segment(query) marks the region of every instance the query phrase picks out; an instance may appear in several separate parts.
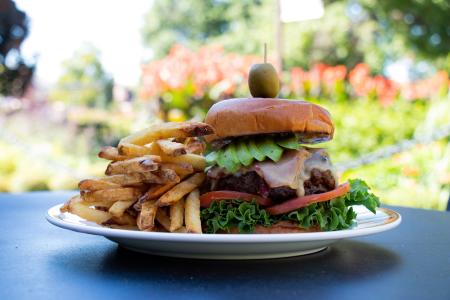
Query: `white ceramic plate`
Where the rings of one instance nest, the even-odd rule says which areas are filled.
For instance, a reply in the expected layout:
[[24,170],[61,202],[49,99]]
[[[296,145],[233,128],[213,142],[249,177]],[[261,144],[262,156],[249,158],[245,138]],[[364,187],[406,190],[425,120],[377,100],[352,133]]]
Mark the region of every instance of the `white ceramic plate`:
[[369,235],[393,229],[401,223],[401,215],[387,208],[377,208],[377,213],[373,214],[365,208],[357,206],[353,209],[358,213],[356,226],[350,229],[330,232],[294,233],[280,234],[197,234],[179,233],[145,232],[140,231],[108,228],[82,219],[75,215],[68,213],[59,213],[60,204],[49,209],[46,217],[49,222],[59,227],[79,232],[103,236],[112,241],[116,242],[125,248],[144,253],[167,256],[192,258],[213,259],[258,259],[287,257],[307,254],[321,251],[338,240],[348,238]]

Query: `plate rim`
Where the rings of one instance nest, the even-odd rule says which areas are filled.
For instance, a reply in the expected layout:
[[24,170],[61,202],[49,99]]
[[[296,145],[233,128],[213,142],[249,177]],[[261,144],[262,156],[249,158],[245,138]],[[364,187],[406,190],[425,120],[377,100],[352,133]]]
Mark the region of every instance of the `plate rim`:
[[78,224],[65,221],[58,217],[60,215],[59,208],[64,204],[58,204],[48,209],[46,216],[47,221],[55,226],[77,232],[107,237],[120,238],[139,240],[147,240],[184,243],[188,242],[203,243],[269,243],[292,242],[301,242],[325,240],[335,240],[369,235],[378,233],[393,229],[402,223],[402,216],[396,211],[384,207],[376,209],[382,211],[390,216],[388,222],[377,226],[355,229],[349,229],[334,231],[316,232],[294,233],[260,234],[203,234],[181,233],[151,232],[91,226],[84,224]]

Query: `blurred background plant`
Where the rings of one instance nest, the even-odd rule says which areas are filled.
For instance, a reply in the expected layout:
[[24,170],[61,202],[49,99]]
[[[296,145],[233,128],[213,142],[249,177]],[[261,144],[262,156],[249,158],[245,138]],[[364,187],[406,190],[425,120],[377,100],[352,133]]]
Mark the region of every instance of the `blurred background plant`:
[[[76,22],[65,21],[77,10],[84,12],[85,23],[91,22],[86,32],[101,28],[87,44],[81,36],[66,58],[58,61],[45,57],[52,47],[38,40],[34,46],[41,58],[26,59],[20,47],[27,36],[33,37],[33,20],[39,25],[39,7],[26,13],[14,4],[27,8],[25,1],[0,0],[0,161],[0,192],[75,188],[79,179],[100,174],[105,164],[95,156],[101,145],[114,145],[120,137],[160,120],[177,121],[203,118],[206,111],[215,102],[234,97],[248,97],[247,74],[251,65],[262,60],[261,51],[264,41],[269,45],[269,61],[277,66],[282,84],[280,98],[303,99],[323,105],[331,112],[336,126],[336,139],[323,145],[329,148],[335,163],[342,168],[341,178],[361,177],[372,184],[384,203],[444,210],[450,193],[450,102],[448,73],[450,69],[450,33],[447,19],[450,14],[450,4],[446,1],[387,1],[345,0],[336,1],[250,0],[241,1],[187,0],[154,0],[149,8],[144,10],[128,2],[101,10],[104,5],[99,2],[97,9],[84,10],[85,2],[68,3],[69,8],[58,7],[62,20],[49,22],[58,23],[67,42],[76,39],[75,33],[69,37],[64,28]],[[383,155],[370,163],[355,164],[363,155],[382,152],[391,146],[435,136],[437,132],[448,132],[428,143],[411,143],[412,147]],[[123,4],[143,21],[133,30],[121,31],[113,12],[123,11]],[[132,44],[122,41],[134,32],[141,35],[144,51],[136,68],[132,69]],[[42,61],[59,63],[59,74],[48,82],[50,66]],[[98,46],[107,35],[115,42],[115,47]],[[111,14],[111,22],[103,18],[104,29],[98,23],[100,9],[104,15]],[[114,63],[131,61],[118,71]],[[120,52],[108,60],[108,55],[120,46]],[[56,48],[63,46],[63,42],[57,40]],[[136,72],[138,80],[132,78],[131,73]],[[51,33],[41,32],[41,38]]]

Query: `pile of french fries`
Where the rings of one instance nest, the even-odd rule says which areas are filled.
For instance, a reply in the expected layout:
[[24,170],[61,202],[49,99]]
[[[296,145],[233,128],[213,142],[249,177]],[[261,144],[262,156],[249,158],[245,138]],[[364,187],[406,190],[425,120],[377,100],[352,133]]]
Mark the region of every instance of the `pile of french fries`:
[[122,139],[117,147],[103,147],[98,156],[111,161],[106,169],[104,178],[82,180],[79,184],[80,194],[74,197],[62,206],[61,212],[69,212],[87,220],[103,225],[121,228],[137,228],[143,231],[155,231],[201,233],[199,187],[205,179],[204,169],[206,165],[205,160],[202,155],[205,145],[198,137],[214,133],[209,125],[198,122],[185,122],[181,123],[163,123],[133,134]]

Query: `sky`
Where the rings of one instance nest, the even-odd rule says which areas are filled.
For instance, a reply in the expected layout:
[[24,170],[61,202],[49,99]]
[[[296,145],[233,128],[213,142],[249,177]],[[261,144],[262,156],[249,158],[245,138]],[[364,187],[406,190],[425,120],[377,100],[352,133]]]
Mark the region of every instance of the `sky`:
[[61,63],[72,56],[75,51],[85,43],[90,43],[100,50],[103,67],[114,77],[116,84],[132,87],[138,83],[140,75],[140,62],[151,57],[151,50],[144,48],[141,40],[140,29],[143,24],[143,16],[151,8],[152,0],[64,0],[60,1],[54,0],[15,0],[18,7],[26,12],[30,20],[30,30],[29,35],[22,45],[22,52],[25,57],[33,58],[37,54],[38,62],[36,73],[38,83],[49,86],[56,82],[62,72]]

